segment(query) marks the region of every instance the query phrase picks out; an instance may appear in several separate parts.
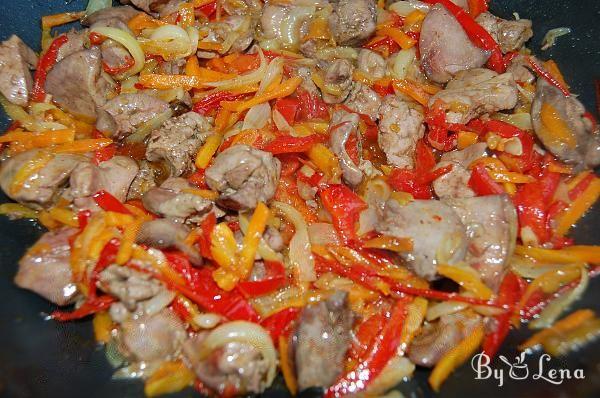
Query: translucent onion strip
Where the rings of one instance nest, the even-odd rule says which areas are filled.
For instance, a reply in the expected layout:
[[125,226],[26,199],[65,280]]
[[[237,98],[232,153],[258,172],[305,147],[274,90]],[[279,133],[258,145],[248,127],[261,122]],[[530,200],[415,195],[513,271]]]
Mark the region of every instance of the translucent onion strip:
[[260,66],[254,71],[250,73],[243,75],[238,76],[232,79],[212,82],[208,82],[204,83],[205,86],[210,87],[215,87],[221,90],[228,90],[236,88],[243,88],[258,83],[262,80],[265,75],[268,66],[268,62],[263,53],[261,49],[259,49],[258,52],[260,60]]
[[211,331],[203,342],[199,354],[200,358],[205,358],[216,349],[225,345],[231,342],[238,342],[250,344],[260,350],[261,354],[268,364],[268,369],[265,382],[266,386],[270,386],[276,374],[276,364],[277,366],[276,352],[269,334],[262,327],[257,324],[245,321],[233,321],[221,325]]
[[295,208],[287,204],[280,202],[273,202],[271,207],[285,217],[289,221],[293,223],[296,231],[289,244],[289,258],[292,265],[297,267],[299,280],[304,282],[316,280],[316,275],[314,267],[314,260],[309,239],[308,229],[307,225],[302,216]]
[[574,302],[579,299],[585,290],[586,290],[589,283],[589,277],[586,266],[581,265],[581,276],[579,284],[575,288],[552,301],[539,315],[537,319],[530,323],[529,327],[533,329],[540,329],[550,327],[563,312],[565,310]]
[[134,59],[134,65],[117,78],[122,79],[136,74],[140,72],[144,66],[145,60],[145,55],[138,41],[129,33],[121,29],[109,27],[96,27],[91,30],[91,32],[107,37],[123,45],[127,49]]

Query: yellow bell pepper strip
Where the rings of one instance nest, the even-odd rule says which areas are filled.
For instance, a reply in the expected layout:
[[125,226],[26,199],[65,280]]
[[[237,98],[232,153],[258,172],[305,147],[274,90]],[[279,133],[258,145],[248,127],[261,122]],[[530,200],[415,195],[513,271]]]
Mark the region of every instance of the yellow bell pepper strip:
[[243,240],[243,246],[239,256],[239,263],[238,274],[241,279],[246,279],[252,270],[258,245],[263,234],[270,214],[269,208],[263,203],[259,202],[252,216],[246,233]]
[[478,142],[478,134],[474,132],[466,131],[459,131],[457,137],[457,148],[460,150],[464,149]]
[[279,336],[278,341],[278,348],[279,352],[280,364],[281,369],[286,386],[292,395],[293,396],[297,395],[298,390],[298,386],[293,367],[290,360],[289,349],[289,338],[286,336]]
[[[74,129],[77,135],[77,138],[82,138],[91,136],[94,130],[94,126],[88,123],[78,120],[74,118],[70,115],[57,108],[53,108],[49,112],[55,120],[64,125]],[[100,136],[95,138],[101,138]]]
[[436,267],[439,274],[452,280],[468,291],[472,292],[479,298],[487,300],[493,296],[492,290],[483,283],[474,269],[468,269],[457,266],[453,266],[440,264]]
[[559,235],[565,235],[578,220],[590,209],[600,196],[600,179],[594,178],[583,192],[574,200],[566,211],[558,216],[558,222],[554,232]]
[[57,144],[61,144],[74,141],[75,137],[75,129],[63,129],[61,130],[50,130],[38,133],[26,132],[19,130],[12,131],[0,136],[0,143],[8,142],[12,142],[16,144],[24,150],[35,148],[46,147]]
[[595,317],[585,321],[577,327],[560,334],[551,336],[544,341],[543,347],[546,352],[553,356],[561,356],[566,354],[581,347],[590,341],[596,339],[600,334],[600,319]]
[[112,332],[114,328],[114,324],[111,317],[107,311],[103,311],[95,314],[93,320],[93,327],[95,339],[97,342],[108,343],[111,338]]
[[223,101],[220,105],[224,108],[234,112],[241,112],[259,104],[278,98],[282,98],[291,95],[302,82],[302,77],[296,76],[282,82],[281,84],[273,89],[262,94],[259,94],[249,100],[243,101]]
[[79,222],[77,216],[73,211],[63,208],[53,207],[55,208],[50,209],[48,213],[53,219],[65,225],[73,227],[79,227]]
[[488,170],[488,173],[493,180],[497,182],[506,183],[522,184],[535,182],[535,178],[529,175],[508,171],[500,171]]
[[569,89],[569,87],[565,80],[563,75],[555,61],[550,59],[544,62],[543,63],[543,67],[547,70],[549,74],[553,77],[564,87],[568,89]]
[[328,182],[336,183],[339,182],[342,172],[339,164],[339,160],[331,150],[326,145],[319,143],[317,143],[310,148],[307,153],[308,157],[314,164],[325,176]]
[[408,305],[406,321],[402,330],[402,334],[400,348],[405,353],[413,338],[420,329],[423,322],[424,321],[428,306],[428,300],[421,297],[415,297],[413,301]]
[[594,311],[587,309],[582,309],[577,311],[556,322],[549,328],[543,330],[533,335],[518,347],[521,351],[528,349],[534,348],[544,343],[549,337],[562,334],[579,326],[586,321],[595,317]]
[[147,397],[155,397],[160,395],[178,392],[191,385],[196,378],[194,373],[189,369],[185,365],[182,361],[169,361],[163,363],[158,370],[153,373],[149,379],[145,381],[144,392]]
[[86,139],[78,140],[68,143],[61,144],[49,149],[54,153],[83,153],[96,151],[101,149],[113,143],[112,139],[104,138],[97,139]]
[[377,29],[377,34],[381,36],[387,36],[389,37],[404,50],[412,48],[416,45],[417,41],[409,36],[403,31],[401,29],[387,26]]
[[548,103],[544,102],[541,107],[540,115],[541,121],[545,128],[550,134],[554,141],[564,144],[570,148],[575,148],[577,143],[575,137],[566,122],[561,117],[553,106]]
[[535,247],[529,247],[517,245],[515,249],[515,254],[529,257],[542,262],[551,263],[566,263],[564,264],[581,262],[593,264],[600,264],[600,246],[577,245],[563,248],[559,250],[547,249]]
[[419,32],[421,29],[421,25],[427,14],[419,10],[414,10],[405,17],[404,24],[404,29],[407,31]]
[[407,79],[403,79],[401,80],[394,80],[392,83],[393,88],[397,91],[402,93],[410,97],[420,104],[426,107],[429,105],[430,94],[426,93],[420,85]]
[[157,28],[161,26],[167,25],[167,23],[153,18],[145,13],[139,13],[127,22],[128,27],[137,35],[144,29],[153,29]]
[[13,218],[37,219],[39,215],[39,212],[21,204],[15,203],[4,203],[0,205],[0,214],[5,215],[12,219]]
[[80,20],[85,14],[85,10],[80,12],[67,12],[58,14],[48,15],[42,16],[42,29],[50,29],[54,27]]
[[210,239],[211,244],[210,249],[211,255],[213,259],[219,266],[231,271],[235,270],[237,248],[237,244],[233,232],[226,223],[219,223],[213,228]]
[[184,2],[179,5],[179,18],[178,22],[181,27],[184,28],[190,27],[194,25],[195,21],[194,7],[192,3]]
[[23,187],[26,182],[31,176],[44,168],[53,158],[53,154],[43,151],[38,153],[34,158],[26,162],[15,174],[9,189],[10,193],[13,195],[17,194]]
[[224,74],[203,67],[201,76],[176,75],[154,74],[147,74],[139,76],[139,84],[147,88],[160,89],[164,90],[174,88],[183,88],[186,90],[190,90],[193,88],[201,88],[206,87],[205,83],[229,79],[236,75]]
[[562,286],[574,281],[581,276],[581,264],[570,264],[557,269],[548,271],[535,279],[529,284],[520,301],[518,307],[520,309],[524,309],[530,298],[537,292],[541,292],[547,294],[555,292]]
[[388,250],[393,251],[398,253],[402,253],[409,252],[413,250],[413,242],[411,238],[401,238],[389,236],[382,236],[373,238],[363,243],[363,247],[367,248],[371,248]]
[[405,323],[407,311],[407,307],[412,300],[412,297],[404,297],[399,299],[395,302],[387,320],[382,328],[381,332],[362,356],[358,359],[358,363],[354,369],[344,375],[325,391],[324,398],[338,398],[346,395],[358,393],[366,388],[383,370],[391,358],[396,355],[401,341],[401,331]]
[[441,358],[434,368],[429,377],[428,382],[434,391],[439,392],[441,386],[451,373],[472,356],[473,353],[479,348],[484,336],[484,329],[483,325],[478,325],[473,331],[473,332]]
[[215,133],[207,138],[207,139],[196,155],[195,164],[198,169],[205,169],[208,165],[221,144],[223,138],[223,134]]

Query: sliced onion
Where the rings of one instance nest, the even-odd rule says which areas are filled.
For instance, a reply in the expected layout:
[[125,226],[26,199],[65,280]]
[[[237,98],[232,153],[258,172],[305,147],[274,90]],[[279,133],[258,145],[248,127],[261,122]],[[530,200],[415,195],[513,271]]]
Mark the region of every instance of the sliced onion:
[[301,36],[300,38],[302,24],[312,16],[316,11],[316,7],[312,7],[296,6],[290,8],[279,27],[279,32],[278,39],[284,47],[290,50],[295,50],[299,47]]
[[566,266],[563,264],[548,264],[542,265],[533,262],[524,257],[515,255],[511,257],[510,264],[510,269],[514,272],[519,276],[526,278],[533,279],[537,278],[545,273]]
[[154,362],[137,362],[130,365],[126,367],[119,369],[113,374],[112,378],[115,380],[125,380],[145,378],[151,375],[160,367],[161,363],[159,360]]
[[281,82],[283,74],[284,57],[277,57],[270,62],[267,69],[264,77],[261,81],[257,94],[261,94],[265,92],[268,87],[275,82]]
[[257,324],[245,321],[233,321],[221,325],[211,331],[202,343],[200,350],[199,357],[203,359],[216,349],[225,345],[231,342],[238,342],[250,344],[260,350],[263,357],[267,362],[268,366],[267,376],[265,382],[265,386],[270,386],[276,374],[276,368],[277,364],[276,353],[273,343],[270,336],[265,329]]
[[343,59],[347,59],[356,60],[358,57],[358,52],[355,48],[349,47],[345,47],[337,46],[335,47],[327,47],[320,49],[316,51],[315,58],[320,59],[326,60]]
[[380,396],[390,389],[394,387],[404,380],[412,375],[416,367],[408,358],[401,356],[395,356],[388,362],[380,374],[368,386],[365,392],[365,396]]
[[264,102],[249,109],[243,121],[242,130],[253,129],[260,129],[266,126],[269,122],[271,118],[271,108],[268,102]]
[[143,302],[144,312],[149,315],[153,315],[156,314],[166,307],[172,302],[176,295],[175,293],[169,290],[165,289],[150,299]]
[[328,223],[313,223],[308,226],[309,237],[311,244],[318,245],[340,245],[341,243],[336,231],[332,224]]
[[532,126],[531,115],[528,113],[523,112],[519,113],[511,114],[496,113],[491,116],[491,118],[505,122],[513,125],[523,130],[532,130]]
[[145,55],[138,41],[130,33],[118,28],[106,27],[98,27],[91,29],[91,32],[107,37],[119,43],[125,47],[133,57],[135,62],[134,65],[122,74],[117,77],[121,80],[125,78],[136,74],[140,72],[144,66],[145,60]]
[[557,38],[571,33],[571,29],[567,27],[558,27],[560,28],[555,28],[548,31],[544,37],[542,43],[541,49],[546,50],[552,47],[555,43]]
[[420,1],[414,0],[409,1],[399,1],[392,4],[387,8],[401,16],[405,17],[415,10],[418,10],[427,13],[431,7],[429,5]]
[[85,11],[85,15],[88,16],[93,13],[102,9],[112,7],[112,0],[89,0]]
[[160,127],[167,120],[173,115],[172,111],[173,110],[169,109],[164,112],[145,122],[137,128],[135,132],[126,138],[126,142],[136,143],[143,142],[146,137],[154,130]]
[[213,313],[205,313],[194,316],[193,321],[197,326],[203,329],[212,329],[216,327],[223,319],[220,315]]
[[294,129],[277,109],[272,110],[272,119],[275,126],[279,131],[284,132],[293,136],[297,135]]
[[311,245],[309,240],[308,227],[301,214],[293,207],[287,204],[280,202],[273,202],[271,207],[281,213],[288,221],[292,222],[295,228],[295,233],[289,244],[289,259],[292,265],[298,268],[299,281],[307,282],[316,280],[316,275],[314,267],[314,258],[312,254]]
[[414,47],[406,50],[401,50],[397,53],[395,55],[392,62],[392,66],[391,70],[392,76],[398,79],[406,79],[410,66],[415,62],[416,58],[416,51]]
[[260,66],[255,70],[247,74],[241,75],[234,78],[233,79],[202,83],[208,87],[215,87],[221,90],[229,90],[237,88],[243,88],[250,85],[255,84],[261,81],[264,77],[268,66],[268,62],[264,55],[262,50],[259,47],[258,52],[260,60]]
[[437,303],[431,304],[428,307],[425,319],[430,322],[444,315],[449,315],[463,310],[469,306],[469,304],[461,302],[451,301],[445,301]]
[[581,265],[581,276],[579,284],[575,288],[552,301],[546,307],[539,315],[537,319],[530,323],[529,327],[533,329],[538,329],[550,327],[563,312],[574,302],[579,299],[585,290],[586,290],[589,283],[589,277],[586,266]]

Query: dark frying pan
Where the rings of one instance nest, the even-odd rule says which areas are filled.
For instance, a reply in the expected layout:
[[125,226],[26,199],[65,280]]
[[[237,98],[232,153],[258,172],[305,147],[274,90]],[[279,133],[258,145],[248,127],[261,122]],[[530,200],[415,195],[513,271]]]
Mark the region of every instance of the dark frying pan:
[[[44,320],[44,316],[53,309],[49,303],[31,293],[16,288],[12,283],[19,258],[43,231],[31,222],[11,222],[0,216],[0,397],[24,397],[142,397],[143,393],[141,382],[111,381],[112,370],[105,359],[103,349],[94,344],[90,321],[63,324]],[[596,110],[593,80],[600,78],[600,0],[495,0],[492,5],[493,12],[508,19],[513,12],[533,20],[536,34],[529,46],[543,58],[551,57],[558,62],[568,81],[590,111]],[[537,397],[541,398],[566,397],[600,397],[600,343],[596,342],[565,358],[554,359],[543,364],[545,375],[551,369],[582,369],[585,376],[583,380],[570,379],[556,385],[532,376],[539,370],[539,354],[528,356],[529,377],[525,380],[513,380],[509,378],[507,366],[499,361],[493,363],[492,368],[504,370],[505,378],[503,386],[499,388],[497,380],[476,380],[474,372],[468,364],[455,373],[442,388],[441,397],[471,396],[476,397]],[[34,48],[39,48],[40,31],[39,27],[41,15],[84,9],[87,0],[40,0],[0,0],[0,39],[4,40],[12,33],[16,33]],[[600,244],[600,206],[596,207],[577,227],[574,234],[579,243]],[[406,397],[425,397],[434,395],[427,383],[428,371],[418,369],[413,380],[398,387]],[[547,29],[568,25],[574,30],[571,35],[560,38],[555,46],[545,53],[539,50],[541,40]],[[577,308],[591,308],[600,313],[600,280],[594,280],[591,284],[584,298],[577,303]],[[502,353],[513,362],[516,351],[513,347],[528,334],[527,329],[512,334]],[[278,380],[265,396],[270,397],[289,396]],[[190,389],[175,396],[180,397],[198,396]],[[6,119],[3,114],[0,118],[0,127],[6,127]],[[516,375],[522,374],[523,370],[516,369]],[[6,199],[2,194],[0,201],[5,203]]]

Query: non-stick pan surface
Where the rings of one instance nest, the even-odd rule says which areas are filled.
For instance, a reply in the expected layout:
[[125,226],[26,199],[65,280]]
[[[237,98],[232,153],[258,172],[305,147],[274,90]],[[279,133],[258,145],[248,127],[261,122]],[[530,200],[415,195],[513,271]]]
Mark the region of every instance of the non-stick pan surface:
[[[139,397],[143,396],[143,387],[138,381],[111,381],[112,370],[105,359],[103,349],[94,343],[90,321],[63,324],[43,319],[53,309],[52,305],[33,294],[15,287],[12,282],[20,257],[43,231],[31,222],[11,222],[0,216],[0,397],[12,398]],[[532,19],[536,34],[529,46],[543,59],[551,57],[557,61],[575,93],[579,94],[586,107],[594,113],[596,108],[592,79],[600,77],[600,0],[495,0],[492,4],[493,12],[508,19],[516,11],[521,17]],[[469,363],[462,367],[443,386],[440,397],[529,397],[533,398],[600,397],[600,343],[596,342],[567,357],[542,363],[541,372],[547,379],[549,370],[568,369],[572,377],[576,369],[581,369],[586,378],[550,382],[538,376],[540,369],[539,354],[528,356],[524,365],[513,369],[514,378],[524,377],[525,365],[529,373],[522,381],[510,378],[509,367],[498,360],[490,366],[498,371],[503,369],[504,379],[501,388],[497,379],[478,380]],[[8,38],[10,34],[16,33],[34,48],[39,48],[40,16],[70,10],[83,10],[87,1],[39,0],[0,0],[0,41]],[[574,232],[579,243],[600,244],[600,205],[588,214]],[[429,371],[417,370],[414,379],[398,387],[406,397],[425,397],[434,396],[426,381]],[[574,31],[571,35],[560,38],[553,48],[545,52],[540,52],[540,43],[547,29],[568,25]],[[576,304],[578,308],[591,308],[600,313],[600,279],[591,282],[584,298]],[[530,333],[526,329],[512,334],[501,353],[513,363],[516,354],[515,345]],[[280,381],[263,395],[270,398],[288,396]],[[174,396],[181,397],[198,396],[191,389]],[[3,114],[0,118],[0,127],[6,127],[6,119]],[[8,201],[2,194],[0,202]]]

